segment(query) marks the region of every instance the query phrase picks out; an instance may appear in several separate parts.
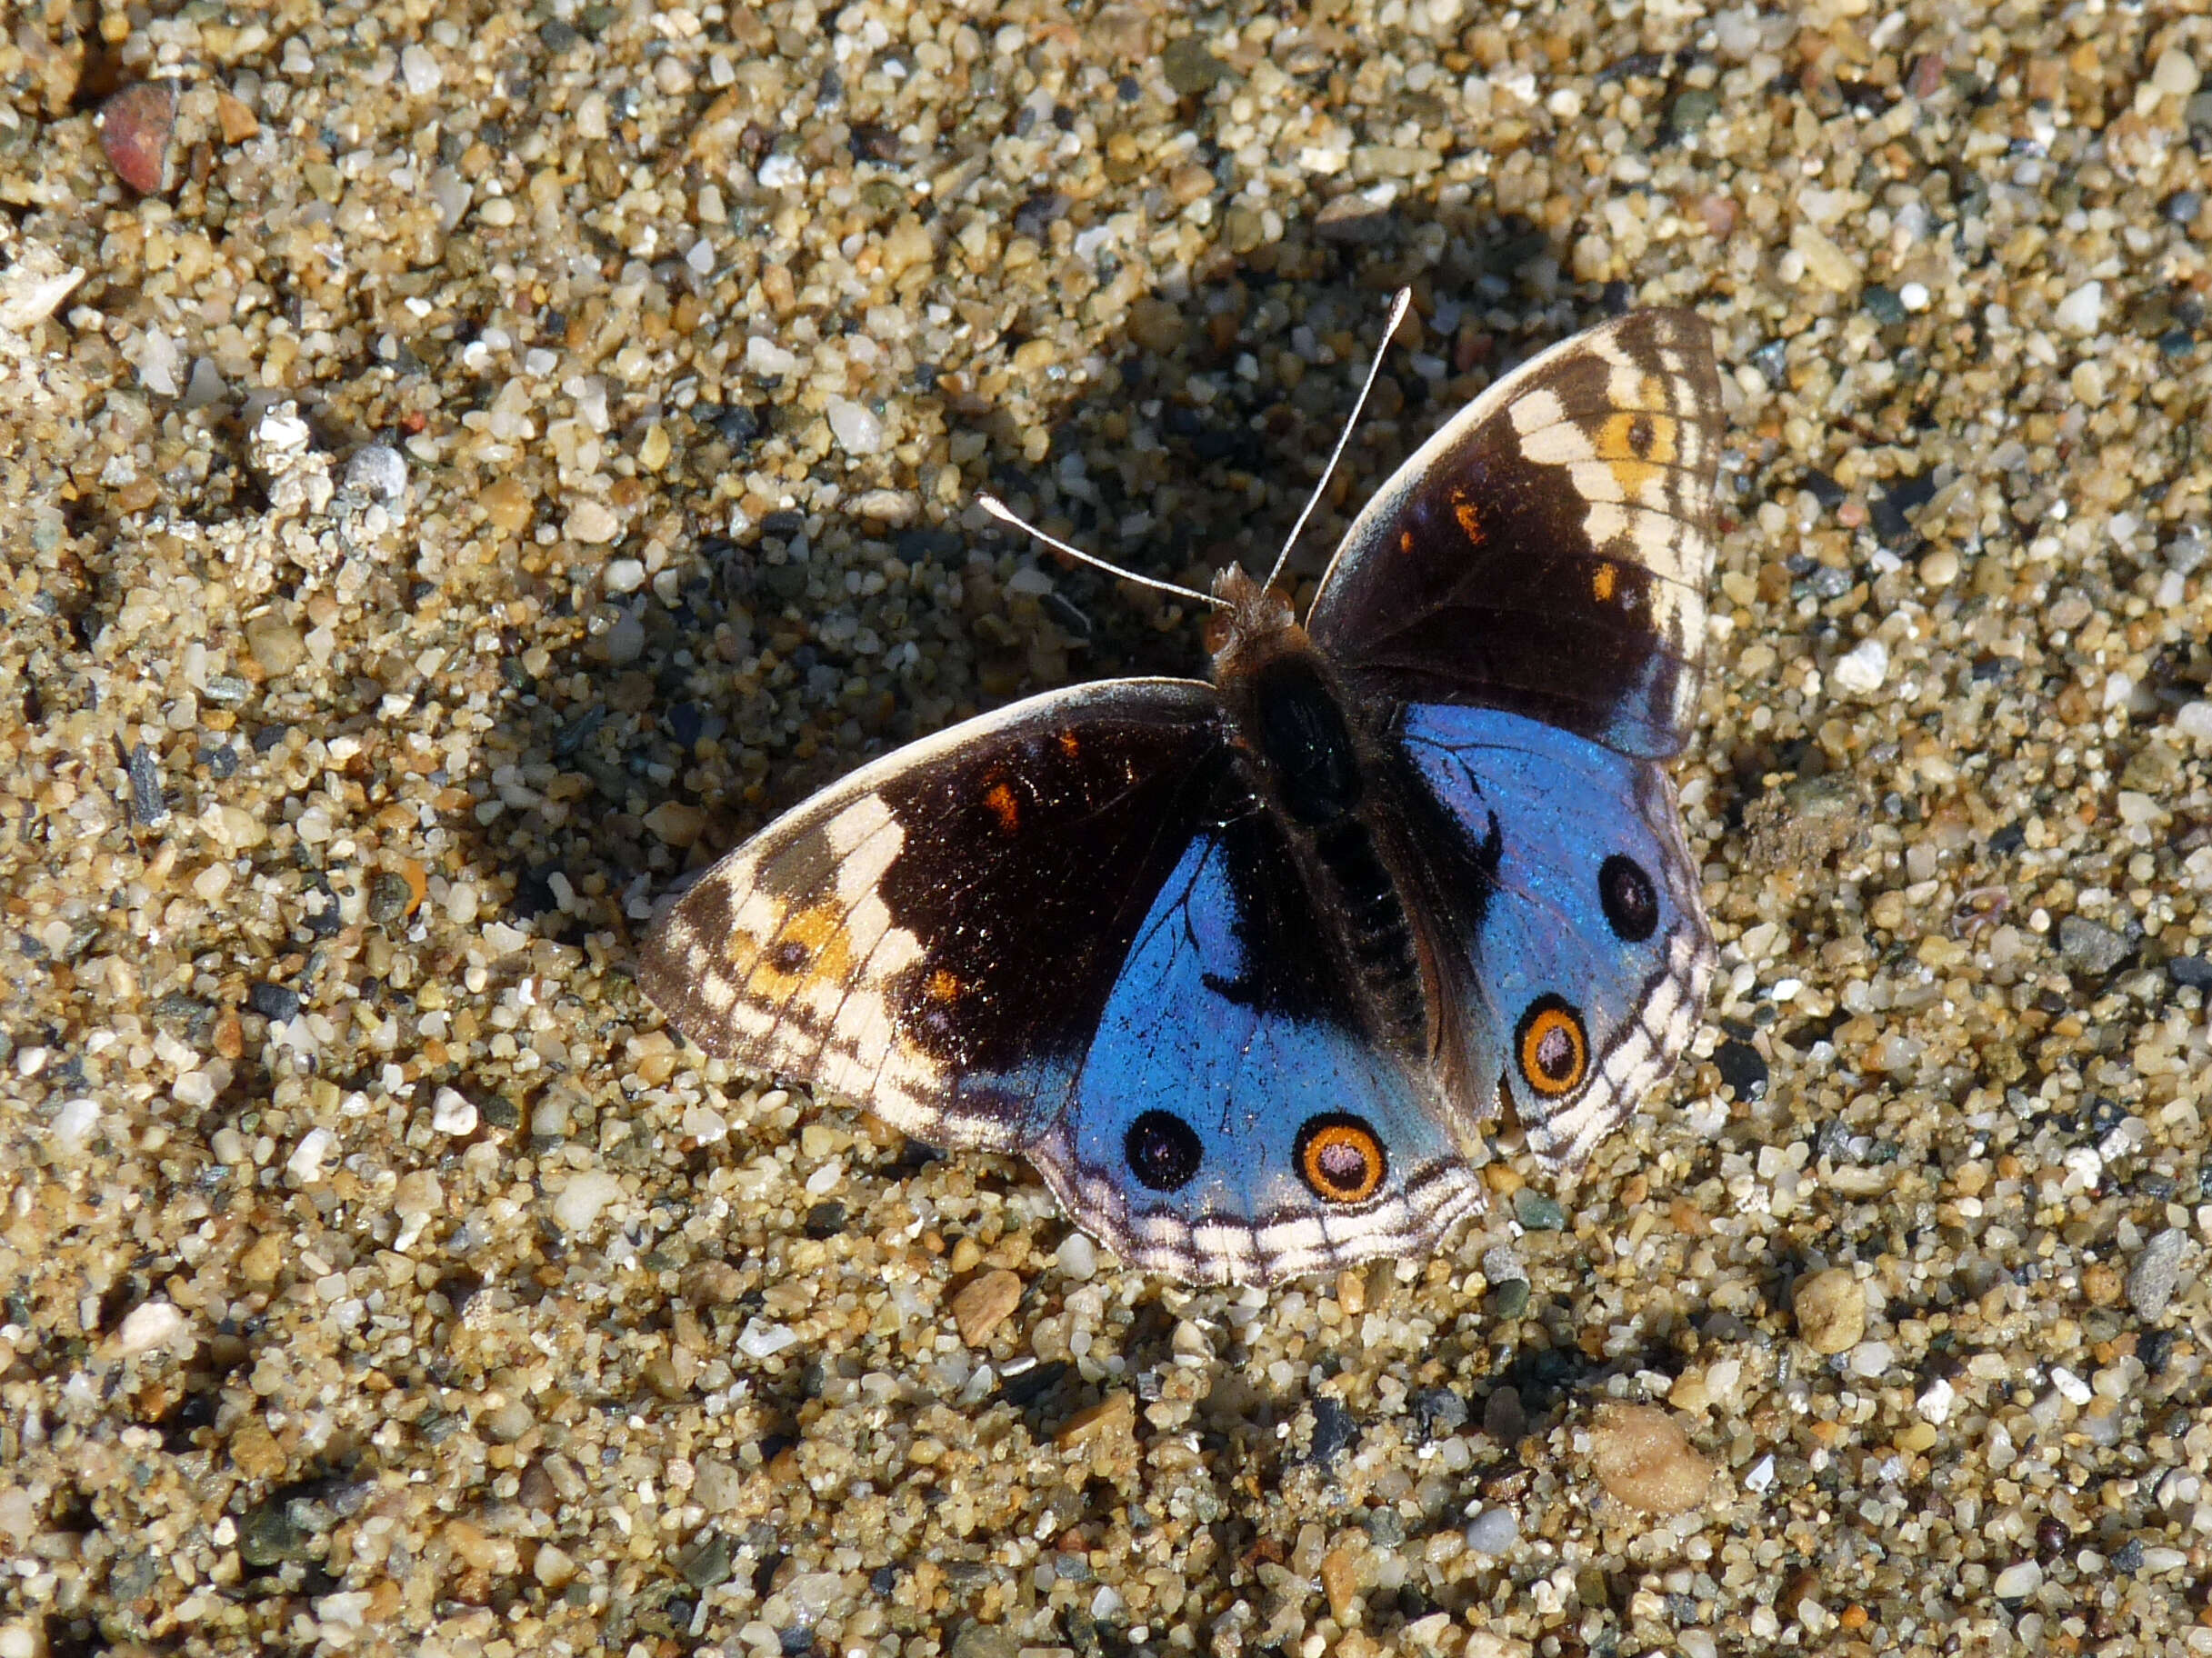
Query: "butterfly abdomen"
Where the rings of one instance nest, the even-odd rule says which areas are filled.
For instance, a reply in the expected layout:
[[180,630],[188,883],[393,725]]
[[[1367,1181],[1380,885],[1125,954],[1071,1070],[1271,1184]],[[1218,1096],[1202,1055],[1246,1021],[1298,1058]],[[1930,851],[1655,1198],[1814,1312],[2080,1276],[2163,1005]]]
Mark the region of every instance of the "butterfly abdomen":
[[1283,814],[1325,877],[1334,903],[1328,907],[1356,977],[1386,1033],[1417,1046],[1427,1038],[1427,1002],[1411,924],[1400,891],[1361,809],[1367,795],[1359,747],[1337,695],[1316,655],[1286,639],[1286,647],[1263,661],[1240,686],[1249,735]]

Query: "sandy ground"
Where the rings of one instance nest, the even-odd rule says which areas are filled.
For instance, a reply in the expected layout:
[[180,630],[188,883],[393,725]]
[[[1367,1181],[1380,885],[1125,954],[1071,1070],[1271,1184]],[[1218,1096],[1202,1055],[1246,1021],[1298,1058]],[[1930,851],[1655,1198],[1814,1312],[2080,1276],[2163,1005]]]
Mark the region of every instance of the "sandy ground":
[[[2212,953],[2212,574],[2206,563],[2211,23],[2199,7],[1536,5],[1334,0],[1309,8],[908,5],[25,4],[0,22],[0,745],[1,1188],[0,1658],[85,1653],[2212,1653],[2205,1111]],[[1196,666],[1193,617],[1003,539],[971,505],[978,488],[1156,575],[1264,559],[1296,514],[1399,284],[1418,302],[1303,567],[1399,457],[1506,366],[1630,303],[1695,304],[1717,326],[1733,421],[1703,727],[1678,773],[1724,960],[1696,1057],[1571,1181],[1499,1146],[1492,1209],[1433,1257],[1262,1294],[1178,1290],[1093,1249],[1016,1160],[929,1156],[843,1103],[767,1091],[680,1049],[627,974],[637,935],[672,879],[860,758],[1022,692],[1116,672]]]

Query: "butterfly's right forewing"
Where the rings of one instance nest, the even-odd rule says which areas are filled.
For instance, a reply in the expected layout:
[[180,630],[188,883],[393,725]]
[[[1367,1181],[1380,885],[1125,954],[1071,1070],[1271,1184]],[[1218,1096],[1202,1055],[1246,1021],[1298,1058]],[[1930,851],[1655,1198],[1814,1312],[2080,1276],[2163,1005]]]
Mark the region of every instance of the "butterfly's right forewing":
[[1220,704],[1211,687],[1195,681],[1116,681],[1039,696],[894,753],[802,804],[711,869],[670,911],[639,954],[640,984],[690,1039],[754,1072],[788,1076],[851,1095],[901,1128],[939,1144],[1018,1148],[1041,1117],[1060,1108],[1145,912],[1226,784],[1229,758]]

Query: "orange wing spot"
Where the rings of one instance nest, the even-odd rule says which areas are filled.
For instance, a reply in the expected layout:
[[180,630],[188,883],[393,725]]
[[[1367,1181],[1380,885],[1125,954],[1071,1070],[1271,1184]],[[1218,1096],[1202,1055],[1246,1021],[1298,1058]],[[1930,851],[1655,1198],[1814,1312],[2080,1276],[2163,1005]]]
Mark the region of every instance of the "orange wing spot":
[[850,975],[854,964],[842,911],[832,903],[816,905],[790,915],[754,964],[747,985],[749,994],[786,997],[802,984],[821,979],[841,982]]
[[1671,415],[1646,411],[1624,409],[1607,417],[1597,428],[1593,441],[1596,457],[1610,467],[1626,500],[1640,500],[1646,487],[1659,477],[1661,470],[1680,463],[1680,425]]
[[1399,537],[1399,549],[1402,554],[1409,554],[1414,550],[1415,541],[1410,530],[1402,529]]
[[1461,501],[1455,507],[1455,515],[1464,534],[1471,544],[1479,544],[1487,537],[1478,512],[1472,504]]
[[1614,597],[1618,579],[1618,566],[1608,559],[1597,564],[1593,573],[1592,590],[1595,600],[1601,604],[1610,603]]
[[1056,742],[1064,756],[1073,760],[1081,751],[1081,741],[1073,731],[1064,731],[1057,734]]
[[995,817],[1001,833],[1013,834],[1019,826],[1019,803],[1010,787],[1003,781],[993,784],[983,795],[983,803]]
[[966,984],[955,974],[943,967],[932,971],[924,985],[925,994],[933,1001],[949,1003],[957,999],[966,990]]
[[1300,1134],[1296,1152],[1301,1176],[1315,1194],[1330,1203],[1348,1204],[1365,1202],[1383,1184],[1387,1164],[1383,1144],[1369,1125],[1351,1117],[1331,1117],[1311,1122]]

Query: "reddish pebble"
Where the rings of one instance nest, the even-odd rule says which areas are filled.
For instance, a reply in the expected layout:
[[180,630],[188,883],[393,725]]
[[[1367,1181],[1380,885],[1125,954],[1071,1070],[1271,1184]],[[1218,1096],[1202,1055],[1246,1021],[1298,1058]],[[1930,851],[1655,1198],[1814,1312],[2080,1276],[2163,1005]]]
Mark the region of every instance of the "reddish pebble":
[[176,114],[177,95],[173,84],[145,83],[127,87],[115,94],[102,107],[99,122],[102,147],[115,174],[135,190],[146,195],[165,195],[175,184],[170,142]]
[[1847,500],[1837,507],[1837,516],[1839,523],[1847,528],[1857,528],[1867,521],[1867,510],[1864,504],[1856,500]]

